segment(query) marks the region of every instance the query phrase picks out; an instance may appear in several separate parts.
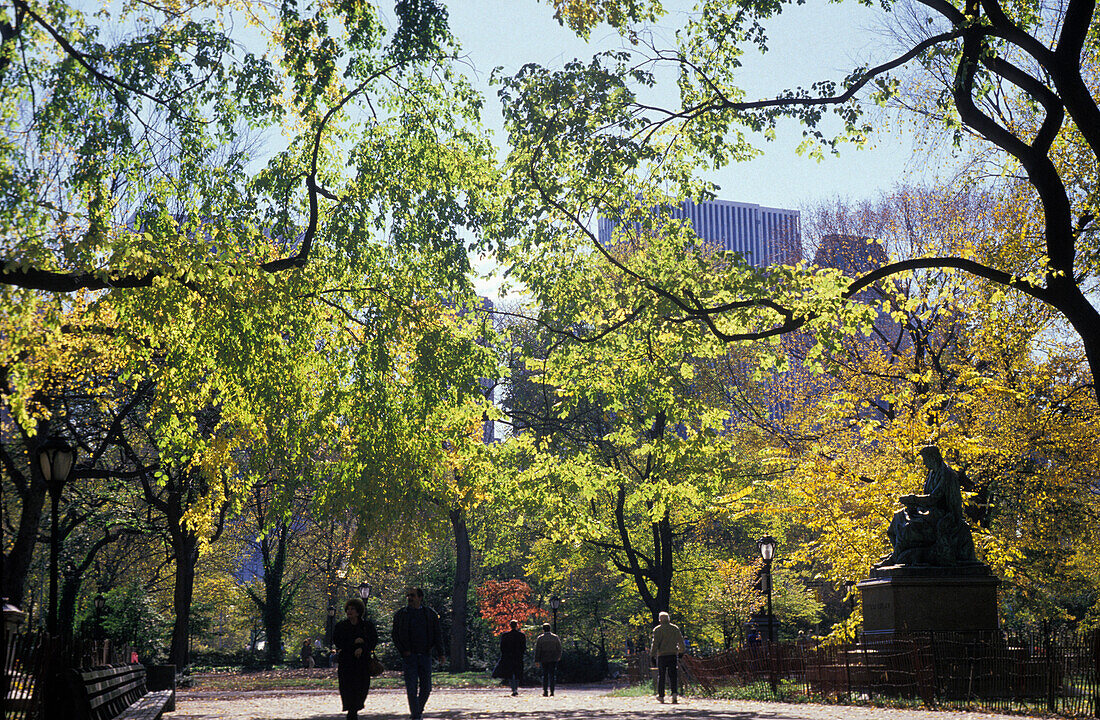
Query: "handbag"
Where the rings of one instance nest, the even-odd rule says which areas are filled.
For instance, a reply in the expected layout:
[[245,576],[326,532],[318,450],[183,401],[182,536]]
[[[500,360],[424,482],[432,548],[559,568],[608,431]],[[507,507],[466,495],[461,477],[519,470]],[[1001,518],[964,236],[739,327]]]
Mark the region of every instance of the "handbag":
[[368,663],[368,672],[370,676],[374,677],[382,675],[386,671],[384,667],[377,657],[372,653]]

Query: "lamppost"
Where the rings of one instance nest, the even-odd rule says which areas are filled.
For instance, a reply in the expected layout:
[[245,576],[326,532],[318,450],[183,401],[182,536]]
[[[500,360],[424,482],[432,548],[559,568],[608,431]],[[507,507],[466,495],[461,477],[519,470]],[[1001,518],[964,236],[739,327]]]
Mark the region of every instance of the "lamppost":
[[764,561],[764,567],[761,578],[767,598],[768,636],[768,641],[765,646],[769,656],[770,682],[773,695],[777,694],[777,679],[774,666],[771,662],[771,644],[775,641],[772,605],[772,575],[771,568],[777,542],[774,537],[768,535],[758,539],[757,544],[760,555]]
[[369,597],[371,592],[371,586],[368,582],[364,581],[359,585],[358,590],[359,596],[365,603]]
[[332,643],[332,637],[335,620],[336,610],[335,604],[330,602],[327,610],[326,633],[326,650]]
[[50,634],[56,634],[58,621],[58,569],[59,551],[58,508],[63,489],[74,463],[76,451],[61,438],[54,436],[45,441],[38,449],[38,458],[42,474],[50,493],[52,521],[50,544],[50,582],[47,627]]
[[552,612],[553,632],[557,635],[557,616],[559,607],[561,606],[562,600],[558,595],[552,595],[549,602]]
[[105,607],[105,598],[102,593],[98,593],[94,598],[95,618],[97,640],[103,640],[103,626],[102,624],[103,614]]
[[769,535],[761,538],[757,541],[758,550],[764,562],[764,568],[761,578],[767,598],[768,640],[774,642],[775,638],[773,626],[772,597],[772,563],[777,543],[775,538]]

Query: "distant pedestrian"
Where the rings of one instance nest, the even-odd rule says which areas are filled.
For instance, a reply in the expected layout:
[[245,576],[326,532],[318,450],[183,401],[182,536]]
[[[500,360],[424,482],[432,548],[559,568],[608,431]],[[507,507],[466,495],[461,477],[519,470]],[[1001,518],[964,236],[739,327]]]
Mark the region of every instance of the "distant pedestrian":
[[502,633],[500,642],[501,656],[498,670],[500,678],[511,681],[512,696],[518,696],[518,686],[523,673],[523,663],[526,650],[526,637],[516,620],[510,620],[510,631]]
[[559,636],[551,632],[551,626],[548,622],[542,625],[543,634],[536,639],[534,650],[534,661],[542,669],[543,696],[553,696],[555,690],[556,672],[557,666],[562,656],[562,646]]
[[300,658],[303,668],[313,668],[315,665],[312,646],[309,639],[307,637],[303,642],[300,652]]
[[653,629],[650,651],[650,655],[656,659],[658,675],[657,692],[658,700],[663,704],[665,700],[665,679],[667,674],[671,684],[672,703],[678,703],[678,660],[685,651],[685,643],[680,629],[675,625],[671,623],[669,613],[662,611],[659,615],[659,624]]
[[377,629],[373,621],[365,616],[365,607],[363,601],[357,598],[351,598],[345,605],[346,619],[340,621],[333,627],[333,643],[339,651],[338,680],[343,709],[347,712],[347,720],[355,720],[358,716],[358,711],[363,708],[370,688],[369,660],[378,640]]
[[438,614],[431,608],[423,605],[423,589],[410,587],[405,590],[407,605],[396,612],[393,621],[392,637],[395,646],[402,656],[404,664],[404,676],[411,716],[415,720],[422,718],[423,710],[431,691],[432,650],[442,657],[443,650],[441,625]]

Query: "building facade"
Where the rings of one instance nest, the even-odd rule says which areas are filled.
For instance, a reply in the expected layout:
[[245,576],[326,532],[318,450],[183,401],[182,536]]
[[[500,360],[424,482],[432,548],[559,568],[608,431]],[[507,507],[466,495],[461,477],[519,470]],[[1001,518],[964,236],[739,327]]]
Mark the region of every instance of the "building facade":
[[[760,267],[773,264],[794,264],[801,259],[800,211],[766,207],[754,204],[722,200],[713,200],[697,203],[686,199],[670,212],[673,217],[689,219],[697,235],[704,241],[720,249],[740,253],[749,264]],[[607,246],[612,240],[612,234],[618,222],[614,219],[601,217],[598,222],[598,239]]]

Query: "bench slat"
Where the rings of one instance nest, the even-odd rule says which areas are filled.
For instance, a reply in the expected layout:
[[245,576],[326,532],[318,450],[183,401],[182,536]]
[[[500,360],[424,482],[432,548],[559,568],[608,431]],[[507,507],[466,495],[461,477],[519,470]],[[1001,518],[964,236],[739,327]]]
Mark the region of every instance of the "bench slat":
[[115,677],[109,680],[103,680],[99,682],[85,685],[86,691],[89,695],[92,695],[107,691],[117,687],[144,683],[144,677],[134,674],[127,674],[129,675]]
[[161,714],[173,695],[171,690],[151,691],[112,720],[154,720]]
[[144,693],[139,691],[144,688],[144,680],[134,680],[123,685],[119,685],[93,697],[89,697],[89,704],[93,709],[124,696],[131,694],[139,696]]

